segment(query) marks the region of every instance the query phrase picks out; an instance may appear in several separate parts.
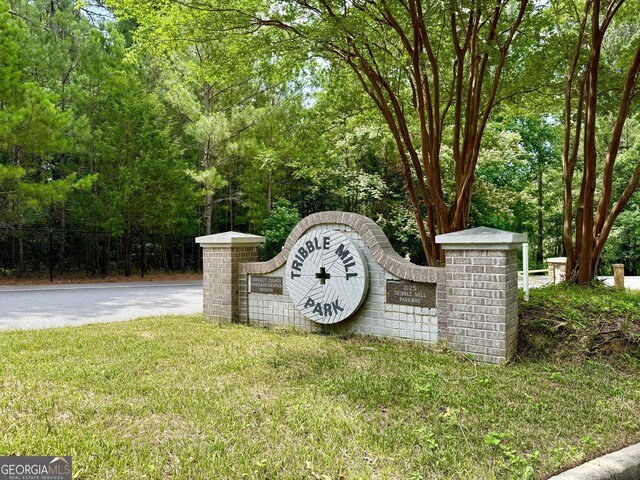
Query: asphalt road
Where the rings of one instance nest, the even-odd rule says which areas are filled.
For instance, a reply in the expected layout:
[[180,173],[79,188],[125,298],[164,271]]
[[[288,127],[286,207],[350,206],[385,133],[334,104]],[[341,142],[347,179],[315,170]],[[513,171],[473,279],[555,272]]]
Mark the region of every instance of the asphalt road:
[[17,286],[0,287],[0,330],[47,328],[91,323],[121,321],[145,316],[202,313],[202,282],[172,282],[132,283],[105,283],[101,284]]

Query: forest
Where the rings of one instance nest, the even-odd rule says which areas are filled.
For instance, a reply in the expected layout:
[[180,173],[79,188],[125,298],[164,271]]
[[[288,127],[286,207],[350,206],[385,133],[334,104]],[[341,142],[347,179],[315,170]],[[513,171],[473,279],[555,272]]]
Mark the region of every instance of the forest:
[[0,0],[0,271],[1,276],[41,271],[54,255],[58,268],[102,275],[116,270],[130,275],[140,260],[157,269],[198,269],[194,236],[233,230],[266,235],[265,259],[277,253],[296,221],[313,212],[338,209],[362,214],[378,221],[398,252],[419,264],[437,265],[444,260],[434,235],[481,225],[529,234],[531,268],[544,268],[544,258],[567,255],[572,282],[588,283],[598,274],[611,274],[611,263],[623,263],[627,274],[640,275],[640,198],[636,193],[640,179],[640,0],[448,0],[444,2],[407,0],[165,0]]

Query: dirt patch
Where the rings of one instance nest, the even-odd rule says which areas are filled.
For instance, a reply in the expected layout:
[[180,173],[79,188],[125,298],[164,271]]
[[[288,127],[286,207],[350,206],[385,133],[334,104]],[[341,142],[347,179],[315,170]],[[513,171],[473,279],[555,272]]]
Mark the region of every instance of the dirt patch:
[[524,357],[569,356],[598,354],[606,356],[619,357],[630,356],[640,359],[640,324],[636,321],[623,316],[611,315],[592,315],[588,312],[584,312],[583,317],[576,320],[568,319],[555,309],[542,306],[530,307],[526,306],[520,309],[519,320],[520,329],[518,354]]

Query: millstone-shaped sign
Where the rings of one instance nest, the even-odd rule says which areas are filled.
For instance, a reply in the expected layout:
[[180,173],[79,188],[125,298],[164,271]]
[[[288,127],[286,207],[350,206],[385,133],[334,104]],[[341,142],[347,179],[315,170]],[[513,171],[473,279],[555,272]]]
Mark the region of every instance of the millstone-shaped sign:
[[298,310],[306,317],[318,323],[333,324],[348,318],[360,307],[366,295],[368,286],[368,272],[365,258],[360,251],[347,236],[338,231],[328,230],[316,230],[303,235],[295,244],[289,254],[286,266],[286,283],[290,298]]

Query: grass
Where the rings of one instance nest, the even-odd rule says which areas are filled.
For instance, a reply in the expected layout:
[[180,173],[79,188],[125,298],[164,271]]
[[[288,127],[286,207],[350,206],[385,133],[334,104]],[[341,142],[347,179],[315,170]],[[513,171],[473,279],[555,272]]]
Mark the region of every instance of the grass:
[[640,292],[621,289],[616,289],[597,284],[587,287],[580,287],[573,285],[561,284],[532,290],[529,303],[520,302],[520,351],[523,356],[546,358],[550,356],[576,359],[582,356],[605,355],[612,361],[619,361],[623,366],[629,362],[637,364],[640,359]]
[[202,316],[149,318],[128,322],[41,331],[4,332],[0,338],[0,455],[73,455],[76,478],[114,479],[131,478],[226,478],[315,479],[364,478],[445,479],[540,478],[593,456],[640,440],[640,379],[638,366],[630,363],[623,372],[603,358],[582,357],[580,361],[523,358],[504,367],[475,365],[466,358],[436,347],[360,338],[342,338],[203,322]]

